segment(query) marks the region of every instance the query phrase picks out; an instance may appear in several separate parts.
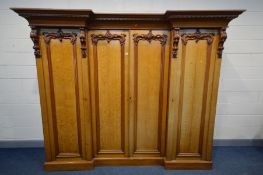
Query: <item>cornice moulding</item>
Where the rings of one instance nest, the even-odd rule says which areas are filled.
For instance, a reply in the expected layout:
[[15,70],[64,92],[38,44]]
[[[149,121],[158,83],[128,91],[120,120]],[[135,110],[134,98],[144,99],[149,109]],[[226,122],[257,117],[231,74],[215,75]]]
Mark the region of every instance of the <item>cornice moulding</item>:
[[88,23],[93,23],[97,21],[105,21],[112,22],[116,21],[139,22],[148,21],[146,22],[159,23],[164,25],[176,23],[177,26],[180,26],[180,21],[186,21],[190,22],[206,20],[212,22],[218,21],[219,22],[218,26],[226,26],[233,19],[245,11],[246,10],[177,10],[171,11],[169,10],[162,14],[160,13],[156,13],[152,14],[148,13],[95,13],[89,9],[59,9],[25,8],[10,8],[14,11],[20,15],[28,20],[30,26],[57,27],[57,26],[68,27],[86,27]]

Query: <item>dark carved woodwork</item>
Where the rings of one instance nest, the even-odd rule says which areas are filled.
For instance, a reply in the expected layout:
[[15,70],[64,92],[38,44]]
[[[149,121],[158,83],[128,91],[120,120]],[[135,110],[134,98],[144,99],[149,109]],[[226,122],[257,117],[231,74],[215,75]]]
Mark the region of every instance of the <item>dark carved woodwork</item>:
[[121,45],[124,45],[125,43],[125,39],[126,35],[124,34],[111,34],[108,29],[107,31],[104,35],[102,34],[96,35],[92,34],[91,37],[93,45],[94,44],[98,44],[96,43],[100,40],[106,40],[108,43],[113,40],[119,40]]
[[220,40],[219,41],[217,55],[218,53],[218,58],[222,58],[222,53],[224,49],[224,43],[227,38],[226,29],[226,27],[222,27],[220,31]]
[[34,45],[33,46],[35,58],[40,58],[41,54],[40,53],[39,38],[39,29],[35,28],[36,27],[31,27],[30,37],[33,42]]
[[80,36],[81,50],[82,58],[86,58],[87,53],[86,52],[87,48],[86,50],[86,32],[85,28],[80,28],[80,34],[79,38]]
[[160,41],[161,45],[165,45],[167,41],[167,35],[163,34],[164,35],[153,35],[152,33],[152,29],[151,31],[150,29],[148,34],[140,34],[142,35],[134,34],[133,37],[135,38],[133,38],[135,45],[138,45],[138,42],[141,40],[145,40],[149,42],[150,44],[152,40],[155,40]]
[[177,58],[178,45],[179,43],[180,36],[179,32],[180,28],[174,27],[172,31],[173,31],[173,45],[172,52],[173,58]]
[[58,33],[53,33],[43,32],[45,42],[47,43],[45,44],[49,44],[51,39],[59,39],[60,43],[61,41],[62,43],[63,39],[70,39],[71,43],[74,44],[75,44],[77,38],[77,34],[75,33],[62,33],[64,32],[60,29],[56,32]]
[[202,33],[198,30],[194,33],[183,33],[181,36],[182,42],[185,46],[187,44],[188,40],[195,40],[197,42],[201,40],[207,40],[208,45],[209,45],[213,42],[214,34],[212,33]]

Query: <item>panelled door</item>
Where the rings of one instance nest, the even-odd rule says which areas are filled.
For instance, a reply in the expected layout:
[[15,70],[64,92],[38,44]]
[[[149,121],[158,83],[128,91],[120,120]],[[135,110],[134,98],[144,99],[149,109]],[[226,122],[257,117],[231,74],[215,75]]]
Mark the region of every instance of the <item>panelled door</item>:
[[89,69],[90,76],[89,76],[91,100],[91,105],[93,136],[93,152],[96,157],[108,157],[106,156],[115,157],[113,156],[119,157],[128,156],[128,104],[129,100],[128,95],[128,66],[129,34],[127,31],[105,30],[88,31],[89,59]]
[[42,57],[43,58],[37,59],[38,71],[41,96],[42,113],[43,117],[45,142],[46,148],[46,158],[48,161],[59,160],[65,160],[69,161],[71,160],[86,159],[86,145],[85,147],[86,138],[84,128],[85,123],[84,110],[82,80],[82,61],[80,47],[79,32],[67,32],[60,30],[56,30],[52,31],[51,29],[46,32],[41,32],[40,41]]
[[95,30],[88,32],[89,58],[89,81],[90,87],[93,136],[93,152],[96,157],[103,157],[148,156],[163,156],[165,149],[166,109],[168,76],[169,54],[169,31],[136,30],[130,31],[108,30]]
[[173,159],[180,160],[186,159],[199,160],[210,160],[211,146],[210,138],[212,137],[211,124],[213,128],[213,116],[216,108],[214,108],[216,99],[211,97],[216,97],[214,93],[216,92],[217,84],[214,88],[214,82],[218,81],[219,74],[220,60],[217,56],[218,35],[216,31],[212,30],[190,31],[192,30],[181,30],[180,33],[181,37],[179,43],[178,57],[171,60],[170,88],[169,101],[169,117],[167,152],[167,159],[169,160]]
[[129,132],[130,140],[129,144],[130,146],[130,152],[131,156],[163,156],[165,149],[166,110],[167,92],[168,70],[169,60],[169,36],[168,31],[164,31],[158,30],[154,31],[148,30],[132,30],[130,33],[130,79],[129,83],[130,91],[130,99],[131,101],[129,109],[130,113],[129,117],[130,121],[130,134]]

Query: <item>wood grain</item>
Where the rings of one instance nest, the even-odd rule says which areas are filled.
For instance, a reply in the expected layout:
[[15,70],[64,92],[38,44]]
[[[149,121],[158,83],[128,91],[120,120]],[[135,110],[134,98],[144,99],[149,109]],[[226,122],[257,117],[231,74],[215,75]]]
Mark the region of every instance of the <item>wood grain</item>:
[[[179,82],[180,86],[177,90],[170,89],[170,102],[169,106],[176,104],[179,109],[176,113],[174,109],[170,113],[174,115],[169,117],[177,124],[178,128],[174,136],[172,135],[176,141],[176,143],[172,142],[170,143],[176,145],[175,149],[171,147],[169,151],[175,155],[173,156],[170,155],[168,160],[175,159],[181,160],[198,159],[202,159],[206,160],[207,150],[206,152],[207,145],[206,141],[212,139],[207,137],[208,116],[210,108],[211,88],[214,74],[213,73],[214,61],[216,54],[215,52],[217,41],[210,42],[212,41],[207,39],[208,34],[199,35],[197,32],[197,35],[193,34],[189,34],[189,38],[185,33],[183,37],[188,37],[188,41],[183,43],[179,48],[179,57],[171,66],[171,77],[174,81]],[[172,87],[177,86],[171,82],[169,86]],[[174,70],[176,65],[178,70]]]
[[[82,96],[82,80],[80,66],[81,68],[80,60],[80,56],[77,51],[79,44],[72,42],[71,38],[67,36],[64,38],[57,38],[55,33],[49,33],[54,36],[47,41],[47,35],[41,37],[41,42],[42,60],[38,62],[43,70],[43,85],[45,88],[45,95],[44,97],[48,108],[46,110],[48,114],[47,119],[47,125],[49,129],[49,136],[48,140],[50,149],[48,149],[51,153],[50,161],[61,160],[68,158],[75,158],[79,159],[84,158],[86,153],[85,142],[86,137],[82,136],[83,130],[81,119],[83,121],[83,102],[80,96]],[[43,132],[46,132],[45,127]]]
[[94,90],[94,107],[95,112],[94,117],[96,125],[95,135],[96,139],[97,154],[105,154],[109,153],[118,154],[124,154],[126,145],[125,130],[127,126],[126,121],[126,106],[127,92],[125,86],[125,79],[127,66],[125,64],[125,44],[122,44],[122,42],[119,37],[115,38],[112,34],[106,35],[108,33],[103,34],[99,31],[90,32],[91,39],[95,37],[103,37],[103,39],[100,39],[94,43],[92,43],[92,52],[90,58],[93,63],[94,67],[93,74],[94,77],[92,77],[94,85],[92,85]]
[[200,41],[197,45],[195,41],[189,41],[185,49],[186,49],[185,59],[184,72],[184,83],[182,84],[183,88],[181,99],[182,102],[180,107],[182,113],[180,114],[181,122],[180,132],[179,139],[180,146],[179,147],[179,154],[187,152],[188,153],[199,153],[199,138],[202,133],[200,133],[201,128],[202,114],[202,100],[204,93],[204,86],[203,86],[205,79],[205,70],[207,62],[206,61],[206,41]]
[[[133,123],[134,141],[133,148],[134,154],[138,154],[151,155],[158,154],[160,155],[164,147],[164,137],[163,132],[166,130],[164,125],[166,120],[166,105],[164,97],[167,92],[167,84],[164,84],[167,80],[168,59],[169,55],[166,50],[167,46],[162,37],[167,38],[167,33],[164,31],[154,31],[153,36],[150,31],[131,31],[131,35],[133,36],[134,43],[131,44],[132,55],[133,61],[134,76],[131,85],[134,86],[134,93],[132,98],[134,99],[134,114]],[[140,37],[140,40],[139,40],[135,37]],[[157,36],[159,40],[155,40]]]

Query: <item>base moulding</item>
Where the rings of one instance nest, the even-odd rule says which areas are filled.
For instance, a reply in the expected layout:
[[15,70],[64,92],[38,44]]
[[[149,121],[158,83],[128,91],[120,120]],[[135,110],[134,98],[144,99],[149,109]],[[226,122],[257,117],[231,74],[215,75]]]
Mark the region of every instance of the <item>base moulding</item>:
[[206,169],[212,169],[212,161],[194,160],[190,161],[174,160],[168,161],[163,158],[158,157],[154,158],[95,158],[91,161],[82,160],[76,161],[77,160],[71,161],[60,161],[58,160],[49,162],[45,162],[44,167],[45,171],[53,171],[74,170],[90,170],[97,166],[150,166],[154,166],[158,165],[160,166],[164,166],[165,169],[201,169],[199,170]]

